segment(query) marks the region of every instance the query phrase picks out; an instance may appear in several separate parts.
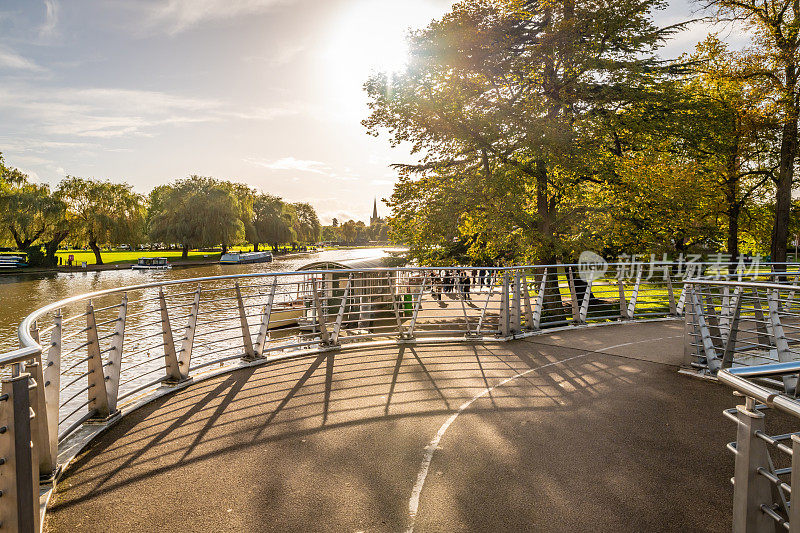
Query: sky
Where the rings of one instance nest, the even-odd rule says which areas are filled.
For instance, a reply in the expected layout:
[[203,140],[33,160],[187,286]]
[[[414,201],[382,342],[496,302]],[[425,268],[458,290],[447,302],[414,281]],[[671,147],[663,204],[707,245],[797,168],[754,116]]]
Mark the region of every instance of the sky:
[[[389,164],[415,161],[406,147],[390,148],[387,139],[367,136],[361,122],[368,114],[362,85],[372,70],[397,70],[404,63],[406,29],[420,27],[447,12],[453,2],[449,0],[0,0],[0,149],[7,163],[23,170],[37,181],[54,185],[66,175],[128,182],[143,195],[155,186],[194,174],[239,181],[292,202],[305,201],[313,204],[324,224],[335,218],[368,221],[374,200],[389,197],[396,177]],[[712,28],[699,22],[677,36],[661,53],[668,58],[690,49],[713,28],[736,46],[744,37],[731,27]],[[654,17],[659,24],[670,24],[699,16],[690,0],[678,0]]]

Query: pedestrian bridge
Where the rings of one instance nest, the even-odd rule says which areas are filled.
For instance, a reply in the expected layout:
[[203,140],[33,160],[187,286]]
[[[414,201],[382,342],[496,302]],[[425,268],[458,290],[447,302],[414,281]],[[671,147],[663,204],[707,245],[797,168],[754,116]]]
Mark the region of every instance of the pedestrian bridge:
[[[794,362],[795,275],[759,272],[755,282],[730,281],[730,273],[699,271],[691,282],[673,265],[662,265],[661,275],[607,276],[580,282],[570,266],[496,268],[470,286],[470,299],[444,285],[473,273],[423,269],[324,271],[204,279],[120,288],[57,302],[31,315],[19,328],[23,348],[3,356],[10,373],[3,381],[0,414],[6,430],[0,434],[3,529],[26,531],[207,531],[405,531],[726,530],[753,522],[752,531],[790,527],[791,454],[797,367]],[[736,404],[730,386],[749,397],[731,424],[721,414]],[[749,434],[736,436],[748,419],[757,421]],[[735,492],[729,481],[745,473]]]

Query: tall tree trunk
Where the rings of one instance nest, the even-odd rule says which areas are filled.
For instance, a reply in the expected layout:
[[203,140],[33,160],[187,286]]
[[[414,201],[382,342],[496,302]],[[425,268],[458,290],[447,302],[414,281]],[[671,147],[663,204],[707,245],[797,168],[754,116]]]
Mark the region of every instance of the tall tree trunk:
[[739,251],[738,246],[738,240],[739,220],[741,212],[742,203],[740,202],[739,181],[740,177],[739,170],[739,157],[741,137],[739,120],[737,120],[733,139],[734,143],[728,155],[724,193],[727,206],[726,212],[728,219],[727,251],[730,256],[730,261],[735,262],[738,258]]
[[55,233],[51,239],[45,243],[45,258],[44,265],[50,267],[57,266],[58,263],[56,255],[58,248],[68,235],[69,231],[61,231]]
[[[544,251],[541,262],[546,265],[555,265],[558,259],[555,252],[554,237],[552,230],[552,215],[548,195],[548,179],[546,163],[540,160],[536,162],[536,201],[538,221],[538,230],[544,244]],[[558,272],[556,268],[550,267],[547,273],[547,278],[545,282],[545,292],[543,303],[542,324],[547,322],[547,316],[552,316],[551,320],[561,320],[564,313],[564,306],[559,288]]]
[[188,244],[183,244],[182,247],[182,256],[181,254],[182,259],[187,259],[190,248]]
[[259,244],[260,243],[256,242],[254,244],[254,252],[258,252],[259,250]]
[[89,240],[89,247],[93,252],[95,256],[97,266],[98,265],[104,265],[101,255],[101,251],[95,240]]
[[798,112],[796,98],[796,66],[792,64],[785,67],[787,89],[786,120],[783,126],[780,156],[780,162],[776,186],[775,218],[772,235],[771,250],[771,258],[773,262],[785,262],[787,257],[787,248],[789,233],[789,224],[793,170],[794,161],[797,155],[798,133]]
[[221,249],[222,247],[222,253],[223,255],[227,253],[227,250],[228,248],[226,244],[222,244]]
[[727,247],[727,252],[731,256],[730,261],[734,262],[738,260],[739,251],[738,246],[738,236],[741,207],[739,203],[735,203],[730,206],[728,213],[728,224]]

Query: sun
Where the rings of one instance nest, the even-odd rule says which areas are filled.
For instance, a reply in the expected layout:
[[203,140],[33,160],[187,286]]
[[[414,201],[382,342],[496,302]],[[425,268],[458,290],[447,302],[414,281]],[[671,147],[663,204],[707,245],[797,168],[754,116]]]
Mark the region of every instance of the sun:
[[448,5],[440,0],[355,0],[333,23],[330,36],[324,47],[323,59],[325,82],[332,96],[336,97],[341,105],[362,105],[364,100],[361,87],[372,72],[397,72],[405,68],[408,58],[407,34],[410,28],[420,28],[425,26],[434,18],[441,16]]

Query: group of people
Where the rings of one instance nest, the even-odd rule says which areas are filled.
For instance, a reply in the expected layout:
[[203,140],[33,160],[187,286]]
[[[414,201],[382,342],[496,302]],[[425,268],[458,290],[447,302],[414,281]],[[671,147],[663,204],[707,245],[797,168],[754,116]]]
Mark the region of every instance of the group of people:
[[432,277],[432,294],[434,299],[441,301],[443,293],[455,293],[467,301],[471,300],[470,293],[472,287],[477,287],[489,286],[491,282],[490,271],[483,269],[475,269],[471,270],[458,270],[454,271],[450,270],[435,272]]

